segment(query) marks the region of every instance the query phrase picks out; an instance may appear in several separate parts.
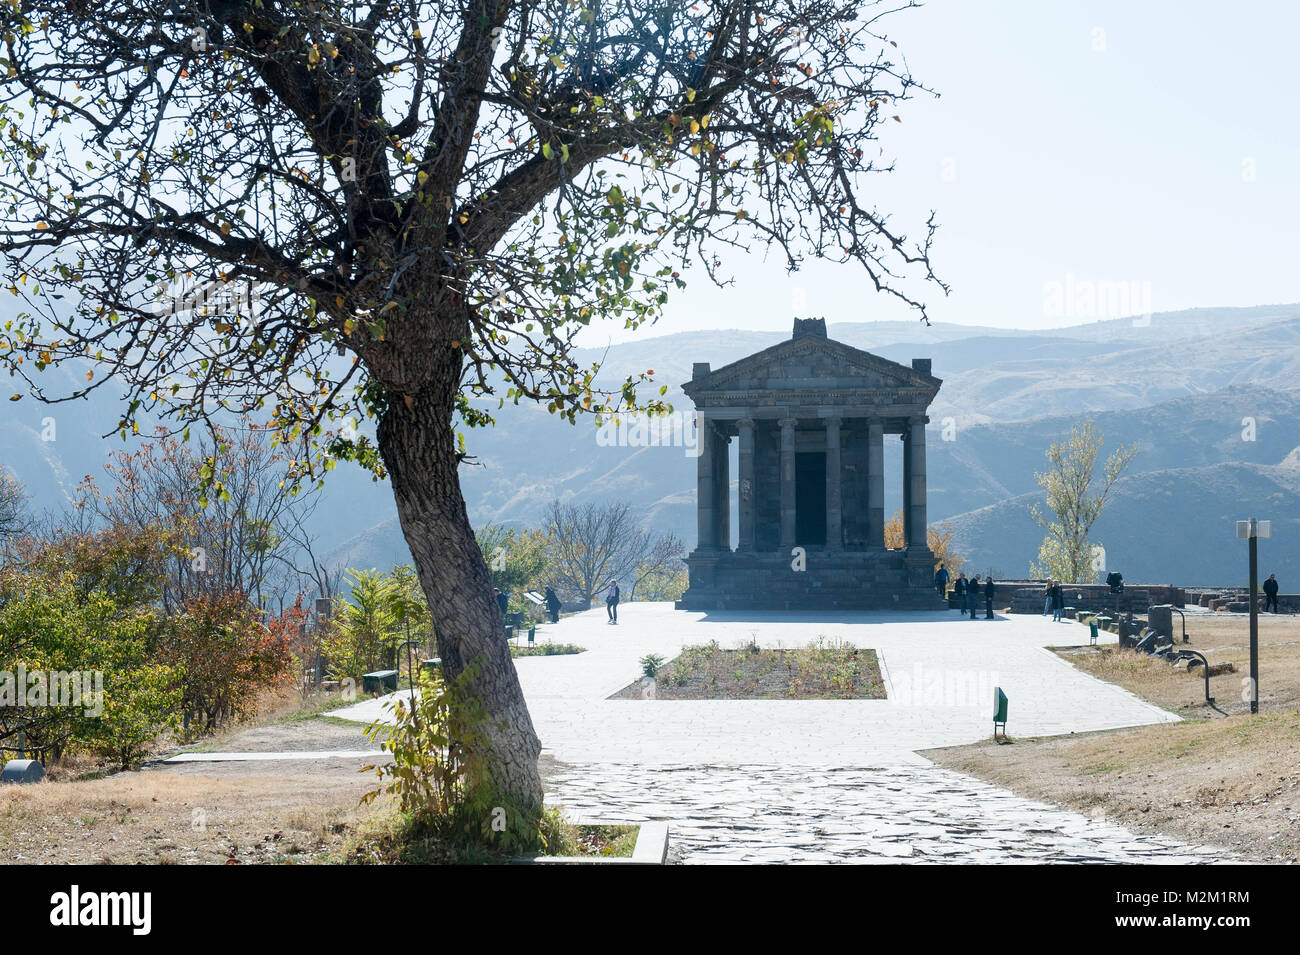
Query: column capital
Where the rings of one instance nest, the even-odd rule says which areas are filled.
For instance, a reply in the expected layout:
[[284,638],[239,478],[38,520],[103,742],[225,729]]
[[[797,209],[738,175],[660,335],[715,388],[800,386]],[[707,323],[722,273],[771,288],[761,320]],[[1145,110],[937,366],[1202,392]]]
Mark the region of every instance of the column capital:
[[793,417],[783,417],[777,420],[781,430],[793,430],[797,424],[797,419]]
[[752,429],[755,425],[755,420],[751,417],[743,417],[735,419],[737,426],[740,428]]
[[838,415],[824,417],[822,420],[827,428],[839,428],[842,423],[842,417]]

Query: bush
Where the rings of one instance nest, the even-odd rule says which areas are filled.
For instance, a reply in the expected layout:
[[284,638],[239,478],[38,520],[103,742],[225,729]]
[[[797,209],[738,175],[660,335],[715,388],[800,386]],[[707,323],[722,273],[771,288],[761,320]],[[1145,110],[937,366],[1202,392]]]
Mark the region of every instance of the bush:
[[404,840],[436,846],[456,858],[483,852],[504,853],[532,853],[546,842],[538,807],[516,807],[496,795],[485,781],[483,751],[485,714],[481,705],[462,689],[472,680],[472,667],[450,682],[421,671],[417,689],[395,697],[384,707],[393,714],[394,724],[375,723],[366,729],[367,738],[381,741],[381,748],[394,756],[390,764],[362,768],[376,773],[382,785],[362,797],[362,804],[371,804],[382,794],[394,796],[406,824]]
[[[20,731],[25,737],[24,748],[47,762],[70,750],[81,749],[113,757],[125,768],[137,759],[145,745],[175,724],[180,695],[175,687],[176,669],[150,659],[148,634],[155,623],[151,613],[123,606],[99,589],[85,592],[71,573],[40,575],[10,572],[0,577],[0,671],[42,675],[24,688],[30,704],[32,691],[41,693],[37,705],[17,706],[17,701],[0,700],[0,737],[10,749]],[[52,674],[93,673],[94,694],[103,692],[100,699],[81,698],[77,705],[56,705]]]
[[199,595],[187,601],[181,613],[167,620],[159,637],[159,658],[176,668],[185,731],[207,733],[230,721],[242,719],[254,711],[260,690],[288,678],[293,666],[288,622],[278,624],[274,630],[257,622],[242,594]]

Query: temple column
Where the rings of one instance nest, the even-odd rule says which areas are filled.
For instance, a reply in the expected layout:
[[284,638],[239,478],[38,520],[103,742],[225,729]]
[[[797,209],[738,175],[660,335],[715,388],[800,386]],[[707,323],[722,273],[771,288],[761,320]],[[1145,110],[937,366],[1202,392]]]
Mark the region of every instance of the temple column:
[[928,543],[926,463],[925,416],[916,415],[908,419],[906,456],[908,461],[908,501],[909,529],[907,539],[907,547],[927,548]]
[[712,550],[716,548],[714,506],[715,502],[714,485],[714,463],[713,430],[711,424],[702,412],[697,412],[697,440],[698,446],[697,469],[697,550]]
[[841,458],[841,420],[838,416],[825,419],[826,461],[826,519],[827,549],[832,550],[841,550],[843,542],[842,523]]
[[795,545],[796,525],[795,470],[795,432],[796,418],[781,418],[778,423],[781,431],[780,466],[780,544],[782,548],[790,548]]
[[730,484],[729,451],[730,437],[718,430],[714,435],[715,479],[714,483],[715,505],[715,519],[717,523],[716,546],[723,551],[731,551],[730,516]]
[[754,420],[750,418],[740,418],[737,423],[739,432],[738,463],[738,490],[739,536],[737,549],[741,551],[753,551],[755,547],[755,498],[754,475]]
[[911,455],[908,430],[905,426],[900,438],[903,444],[902,465],[902,495],[903,547],[906,548],[911,540],[911,492],[912,488],[911,477]]
[[872,419],[868,426],[868,515],[869,521],[868,548],[884,548],[884,473],[883,428],[881,421]]

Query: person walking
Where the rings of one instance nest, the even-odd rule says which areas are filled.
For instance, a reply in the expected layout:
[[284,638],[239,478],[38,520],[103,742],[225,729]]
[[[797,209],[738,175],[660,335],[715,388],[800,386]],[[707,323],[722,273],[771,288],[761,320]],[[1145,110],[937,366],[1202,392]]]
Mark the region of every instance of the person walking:
[[946,599],[947,595],[947,586],[950,576],[944,564],[940,563],[939,567],[935,575],[935,585],[939,596]]
[[1061,622],[1064,605],[1064,599],[1062,587],[1058,582],[1053,582],[1050,592],[1050,596],[1053,622]]
[[987,577],[984,592],[986,612],[985,619],[990,620],[996,619],[993,612],[993,602],[995,594],[995,586],[994,579],[990,573]]
[[562,604],[552,587],[548,586],[545,591],[545,605],[549,614],[551,623],[558,623],[559,613]]
[[966,615],[968,608],[968,582],[963,571],[954,583],[954,593],[956,596],[961,615]]
[[1271,606],[1273,614],[1278,612],[1278,601],[1279,585],[1274,574],[1270,574],[1268,579],[1263,583],[1263,590],[1266,596],[1264,611],[1267,612]]
[[609,623],[617,624],[617,608],[619,601],[620,591],[616,580],[611,579],[608,585],[606,595],[606,604]]
[[980,579],[978,574],[974,574],[970,579],[967,586],[967,603],[970,613],[970,619],[974,620],[978,619],[977,610],[977,605],[980,588],[979,581]]

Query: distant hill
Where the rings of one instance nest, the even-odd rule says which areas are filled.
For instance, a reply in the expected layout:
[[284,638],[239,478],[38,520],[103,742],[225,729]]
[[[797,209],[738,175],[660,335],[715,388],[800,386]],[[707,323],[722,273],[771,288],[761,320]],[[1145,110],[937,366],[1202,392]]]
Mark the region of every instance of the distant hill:
[[[1141,445],[1133,476],[1226,465],[1276,467],[1300,446],[1300,393],[1286,389],[1300,380],[1300,305],[1202,309],[1152,315],[1148,324],[1121,319],[1035,332],[991,327],[889,322],[832,324],[830,336],[895,361],[928,356],[944,385],[931,412],[929,443],[930,517],[967,521],[982,508],[1037,491],[1032,472],[1044,465],[1043,451],[1085,413],[1091,415],[1111,448],[1121,442]],[[533,404],[496,411],[497,427],[466,433],[473,460],[461,468],[471,521],[535,524],[552,498],[627,501],[646,523],[676,533],[692,547],[695,534],[695,460],[678,447],[601,447],[591,422],[571,427]],[[0,420],[0,461],[15,472],[33,497],[36,510],[65,508],[85,474],[101,477],[108,450],[132,445],[100,437],[116,423],[121,403],[111,385],[84,401],[51,406],[5,402]],[[384,566],[407,558],[389,487],[348,464],[330,474],[312,528],[320,551],[361,566]],[[606,383],[652,368],[680,413],[692,413],[680,390],[696,360],[721,366],[785,339],[786,334],[705,330],[657,337],[579,353],[580,361],[601,361]],[[1037,538],[1003,546],[993,556],[1022,568],[1037,551]],[[886,442],[886,475],[899,475],[899,441]],[[72,387],[79,372],[67,365],[51,388]],[[887,486],[886,507],[891,514],[899,505],[897,479]],[[1242,441],[1242,418],[1255,418],[1255,441]],[[42,441],[45,417],[55,418],[57,440]],[[1149,539],[1155,531],[1140,512],[1133,524]]]
[[[1105,548],[1107,569],[1121,571],[1126,581],[1210,586],[1245,585],[1247,574],[1246,543],[1235,538],[1235,522],[1253,516],[1273,521],[1273,538],[1260,544],[1262,575],[1276,572],[1284,590],[1295,590],[1300,578],[1300,468],[1254,464],[1218,464],[1205,467],[1164,469],[1126,478],[1117,484],[1115,497],[1094,528],[1092,539]],[[1043,533],[1030,517],[1027,505],[1044,500],[1041,494],[1023,494],[950,519],[958,552],[968,557],[968,570],[1014,577],[1027,574],[1031,560],[1036,557]]]

